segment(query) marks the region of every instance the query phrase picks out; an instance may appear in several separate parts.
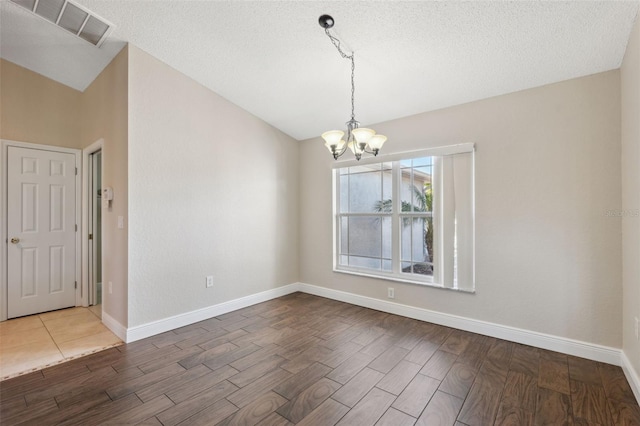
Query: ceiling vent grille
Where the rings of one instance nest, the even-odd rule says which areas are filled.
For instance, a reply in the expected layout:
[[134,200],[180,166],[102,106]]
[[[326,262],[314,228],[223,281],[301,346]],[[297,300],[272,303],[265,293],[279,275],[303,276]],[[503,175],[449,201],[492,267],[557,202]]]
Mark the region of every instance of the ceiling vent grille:
[[10,0],[33,13],[51,22],[77,36],[98,47],[102,44],[113,28],[113,25],[84,8],[67,0]]

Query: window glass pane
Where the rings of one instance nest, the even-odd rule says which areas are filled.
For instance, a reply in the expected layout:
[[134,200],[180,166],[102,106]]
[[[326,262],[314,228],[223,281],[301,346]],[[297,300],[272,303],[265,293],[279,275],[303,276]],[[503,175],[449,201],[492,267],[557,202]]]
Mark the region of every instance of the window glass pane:
[[382,264],[382,269],[385,271],[392,271],[392,262],[391,260],[383,259]]
[[382,234],[382,257],[386,259],[391,259],[392,253],[392,221],[391,217],[385,217],[381,218],[382,224],[381,230]]
[[344,217],[340,217],[340,254],[348,254],[348,218]]
[[432,164],[432,157],[423,157],[419,158],[416,158],[412,160],[412,166],[414,167],[431,166]]
[[401,196],[401,212],[409,212],[413,211],[412,205],[414,188],[413,186],[412,169],[410,168],[402,168],[401,171],[400,196]]
[[385,212],[391,213],[391,209],[392,183],[393,179],[392,172],[393,163],[388,162],[366,165],[361,165],[339,169],[339,213],[362,213]]
[[432,218],[420,217],[416,217],[410,218],[406,217],[402,219],[401,244],[401,250],[402,272],[424,275],[433,275],[432,257],[433,245],[433,239]]
[[353,256],[349,256],[349,265],[351,266],[365,268],[380,270],[381,268],[381,259],[377,258],[373,258]]
[[393,181],[392,176],[392,170],[386,170],[382,172],[382,204],[379,203],[377,211],[382,211],[390,213],[392,212],[392,185]]
[[403,217],[401,220],[401,261],[410,261],[412,256],[411,243],[411,239],[412,235],[411,230],[411,218],[407,217]]
[[425,228],[425,222],[424,218],[414,218],[412,222],[412,246],[412,253],[411,260],[415,262],[424,262],[426,259]]
[[432,276],[433,274],[433,268],[431,264],[425,263],[413,263],[412,266],[412,273],[427,276]]
[[413,169],[413,187],[412,191],[413,201],[413,211],[420,212],[424,212],[431,211],[430,199],[427,196],[427,188],[431,189],[432,173],[432,167],[418,167]]
[[353,213],[362,212],[376,212],[382,197],[382,191],[381,172],[369,172],[349,175],[349,212]]
[[348,235],[349,247],[349,254],[354,255],[381,258],[381,225],[382,221],[377,217],[349,217],[349,231]]
[[349,211],[349,175],[340,175],[340,184],[339,188],[340,192],[340,197],[339,201],[340,205],[340,213],[345,213]]
[[422,213],[427,211],[426,201],[425,194],[425,189],[423,181],[420,178],[414,171],[414,181],[413,185],[411,189],[412,195],[412,211]]
[[426,261],[430,263],[434,263],[434,235],[433,218],[429,217],[430,218],[425,218],[425,227],[426,225],[425,234],[426,256]]
[[433,171],[433,161],[432,157],[424,157],[411,160],[401,161],[401,173],[402,179],[400,193],[402,204],[402,212],[425,212],[430,210],[431,199],[427,195],[427,189],[431,188],[432,175]]
[[382,186],[382,193],[381,198],[374,203],[374,212],[390,213],[389,214],[393,212],[392,190],[393,180],[393,176],[391,170],[386,170],[381,172]]
[[433,202],[434,198],[434,194],[432,181],[429,181],[424,183],[424,194],[425,212],[433,212],[434,203]]
[[433,265],[426,263],[420,263],[418,262],[414,263],[408,262],[402,262],[402,271],[403,273],[420,275],[425,276],[433,276]]

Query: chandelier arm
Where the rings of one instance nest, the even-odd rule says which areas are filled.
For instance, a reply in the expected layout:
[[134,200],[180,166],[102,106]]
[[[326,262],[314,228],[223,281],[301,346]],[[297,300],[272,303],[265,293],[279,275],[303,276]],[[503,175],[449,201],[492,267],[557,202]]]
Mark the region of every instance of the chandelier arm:
[[367,144],[364,150],[364,152],[369,153],[367,154],[372,154],[376,157],[379,151],[379,150],[368,149],[366,148],[370,145]]
[[345,145],[341,150],[337,150],[333,155],[335,160],[336,159],[340,157],[346,152],[348,148],[347,144],[345,144]]

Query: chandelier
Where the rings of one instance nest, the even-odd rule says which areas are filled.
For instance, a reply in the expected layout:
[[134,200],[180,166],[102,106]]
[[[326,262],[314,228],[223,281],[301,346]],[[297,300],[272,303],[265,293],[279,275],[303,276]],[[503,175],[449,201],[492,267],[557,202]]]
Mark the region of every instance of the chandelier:
[[334,21],[332,17],[328,15],[322,15],[319,19],[319,25],[324,28],[325,32],[342,57],[351,61],[351,116],[350,120],[346,122],[346,141],[344,138],[345,132],[338,130],[327,131],[321,135],[325,141],[325,145],[332,155],[336,159],[343,155],[349,147],[359,162],[363,153],[368,153],[376,156],[387,139],[386,136],[378,134],[372,129],[359,127],[359,122],[355,120],[355,94],[354,73],[355,69],[354,52],[349,55],[343,52],[340,46],[340,41],[329,32],[329,29],[333,27]]

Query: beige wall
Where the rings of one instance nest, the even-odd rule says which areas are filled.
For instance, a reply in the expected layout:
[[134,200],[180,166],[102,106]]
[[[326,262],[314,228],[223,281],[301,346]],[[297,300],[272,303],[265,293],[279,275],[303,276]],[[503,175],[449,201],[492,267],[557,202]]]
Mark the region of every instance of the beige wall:
[[[128,108],[127,86],[128,72],[127,49],[125,48],[84,92],[79,92],[4,60],[0,60],[0,95],[1,117],[0,137],[3,139],[81,149],[86,147],[99,139],[103,139],[104,183],[113,187],[116,195],[111,209],[103,212],[103,281],[105,288],[103,292],[103,305],[105,312],[123,325],[127,325],[127,230],[117,229],[117,215],[127,218],[127,140]],[[113,281],[113,294],[106,292],[106,284]]]
[[619,218],[606,217],[603,210],[617,208],[621,205],[620,171],[620,71],[599,74],[374,125],[373,129],[390,137],[383,151],[389,153],[467,142],[476,143],[476,294],[466,294],[421,286],[348,275],[332,272],[332,210],[331,165],[333,161],[319,138],[302,142],[300,152],[301,187],[300,214],[300,269],[302,282],[385,300],[387,286],[395,287],[395,302],[445,313],[618,348],[622,347],[621,298],[621,222]]
[[[82,112],[81,142],[83,149],[102,138],[103,142],[102,156],[103,162],[103,185],[112,187],[114,191],[114,199],[109,209],[103,209],[102,223],[103,229],[103,278],[103,309],[106,313],[126,328],[128,321],[127,313],[128,301],[127,270],[128,236],[128,107],[128,50],[126,46],[112,61],[85,91],[79,104]],[[123,216],[125,229],[117,229],[117,216]],[[112,283],[113,293],[108,292],[108,282]]]
[[81,116],[80,101],[82,93],[0,58],[0,138],[9,140],[74,148],[81,148],[80,138]]
[[[270,289],[298,281],[298,142],[289,137],[134,46],[129,46],[129,328]],[[214,288],[205,288],[206,275],[214,275]]]
[[[125,327],[131,327],[298,281],[298,143],[294,140],[136,48],[124,49],[82,94],[10,63],[3,63],[2,83],[12,88],[2,93],[2,106],[15,103],[19,87],[39,95],[24,99],[19,109],[3,107],[2,122],[11,121],[11,127],[3,127],[2,138],[82,148],[103,139],[104,185],[113,187],[115,196],[112,206],[103,216],[103,310]],[[59,115],[76,127],[33,125],[28,115],[34,109],[49,117]],[[215,288],[205,289],[205,275],[214,275]],[[124,216],[125,229],[117,229],[117,216]],[[113,282],[113,294],[108,292],[108,282]]]
[[634,318],[640,318],[640,217],[634,215],[640,208],[640,23],[637,19],[627,48],[621,71],[622,125],[622,211],[625,213],[622,220],[623,254],[623,350],[635,370],[636,377],[640,380],[640,343],[634,333]]

